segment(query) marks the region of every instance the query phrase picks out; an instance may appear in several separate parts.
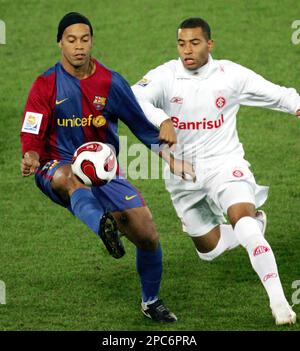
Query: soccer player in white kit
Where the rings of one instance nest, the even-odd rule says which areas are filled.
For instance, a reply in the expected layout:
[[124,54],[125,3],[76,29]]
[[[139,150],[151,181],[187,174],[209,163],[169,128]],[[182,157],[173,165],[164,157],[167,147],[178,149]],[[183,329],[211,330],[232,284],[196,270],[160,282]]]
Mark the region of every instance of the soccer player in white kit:
[[[189,18],[180,24],[177,35],[177,46],[180,58],[176,60],[172,60],[150,71],[132,88],[147,118],[172,140],[175,127],[177,138],[176,157],[192,162],[196,172],[197,180],[188,182],[177,176],[171,176],[168,166],[165,171],[165,182],[176,211],[182,222],[183,229],[192,238],[199,256],[202,260],[211,261],[225,251],[241,245],[247,250],[252,267],[258,275],[269,297],[271,310],[277,324],[292,324],[296,322],[296,315],[287,301],[281,284],[273,251],[264,236],[266,220],[265,212],[255,210],[267,200],[268,187],[259,186],[249,168],[250,164],[245,160],[243,147],[239,140],[236,127],[236,116],[240,105],[258,106],[286,112],[300,117],[300,97],[295,89],[278,86],[266,80],[261,76],[242,66],[227,60],[214,60],[210,54],[213,46],[209,24],[200,18]],[[223,214],[227,214],[230,224],[226,224]]]

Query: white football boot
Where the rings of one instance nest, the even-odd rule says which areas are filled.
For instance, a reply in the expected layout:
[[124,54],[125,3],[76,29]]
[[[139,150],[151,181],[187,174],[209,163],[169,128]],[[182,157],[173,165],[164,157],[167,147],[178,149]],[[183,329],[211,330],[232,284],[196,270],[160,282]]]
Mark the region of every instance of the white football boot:
[[296,313],[293,311],[291,306],[286,302],[282,302],[275,305],[271,306],[272,314],[275,319],[276,326],[277,325],[282,325],[287,324],[291,325],[296,323]]
[[266,213],[262,210],[257,210],[255,215],[255,219],[259,222],[260,227],[262,231],[263,236],[265,236],[265,234],[267,223],[267,217]]

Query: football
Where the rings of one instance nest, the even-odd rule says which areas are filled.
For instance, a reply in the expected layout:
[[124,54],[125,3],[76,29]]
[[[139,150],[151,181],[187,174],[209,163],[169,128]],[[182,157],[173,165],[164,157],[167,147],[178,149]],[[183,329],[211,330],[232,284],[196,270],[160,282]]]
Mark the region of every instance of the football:
[[71,167],[73,172],[85,185],[90,186],[101,186],[106,184],[113,179],[116,173],[117,167],[117,159],[115,154],[113,150],[107,145],[103,143],[99,142],[89,142],[80,146],[75,152],[72,160]]

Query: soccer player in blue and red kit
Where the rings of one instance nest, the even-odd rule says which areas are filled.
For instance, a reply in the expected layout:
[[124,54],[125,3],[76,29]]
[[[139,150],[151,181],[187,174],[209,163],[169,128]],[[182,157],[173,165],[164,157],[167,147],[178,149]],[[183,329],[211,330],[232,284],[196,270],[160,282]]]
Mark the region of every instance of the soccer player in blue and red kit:
[[[132,185],[120,175],[104,186],[88,188],[72,173],[70,165],[74,151],[85,142],[98,141],[113,145],[118,154],[119,142],[117,131],[118,119],[122,120],[143,143],[148,146],[162,142],[170,145],[176,142],[176,137],[170,126],[168,135],[164,136],[146,119],[127,82],[117,73],[108,69],[91,57],[93,29],[89,20],[79,13],[71,12],[64,16],[58,25],[57,41],[61,51],[61,61],[38,77],[31,88],[24,112],[21,136],[22,151],[23,155],[21,169],[23,177],[35,174],[35,181],[40,190],[56,203],[65,207],[94,231],[101,239],[112,256],[116,258],[122,257],[125,251],[119,236],[119,230],[126,235],[128,239],[136,245],[136,263],[141,282],[142,298],[142,311],[147,317],[160,322],[173,322],[177,320],[176,316],[166,308],[158,296],[162,273],[162,252],[158,236],[151,214],[142,197]],[[170,158],[174,172],[185,175],[178,169],[180,162]],[[184,172],[193,176],[193,171],[186,168]],[[172,120],[165,122],[172,126]]]

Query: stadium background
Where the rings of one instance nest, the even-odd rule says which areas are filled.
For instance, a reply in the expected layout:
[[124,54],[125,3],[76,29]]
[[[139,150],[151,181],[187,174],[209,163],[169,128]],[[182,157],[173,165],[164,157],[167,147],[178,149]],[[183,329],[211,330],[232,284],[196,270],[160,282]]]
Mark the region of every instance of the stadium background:
[[[76,219],[43,196],[33,184],[33,179],[23,179],[20,175],[20,156],[19,133],[21,115],[29,88],[35,78],[59,59],[59,52],[56,45],[56,31],[58,22],[67,11],[80,11],[90,18],[94,28],[94,56],[111,68],[119,72],[132,84],[150,69],[176,56],[176,27],[184,18],[200,15],[210,23],[216,44],[213,57],[230,59],[252,69],[278,84],[295,87],[300,91],[299,68],[300,45],[292,45],[292,21],[299,19],[300,2],[295,0],[211,1],[148,0],[92,1],[0,1],[0,19],[6,23],[6,45],[0,45],[0,122],[0,279],[6,283],[7,305],[0,305],[0,330],[257,330],[299,330],[299,323],[292,327],[276,327],[271,315],[266,294],[251,268],[246,253],[239,247],[209,264],[199,261],[191,242],[182,232],[162,180],[133,180],[142,193],[153,213],[164,251],[164,276],[161,293],[167,304],[178,315],[179,321],[173,325],[158,325],[144,318],[139,311],[140,296],[133,245],[126,241],[127,256],[118,261],[108,256],[98,238]],[[300,121],[286,114],[262,109],[242,107],[240,111],[238,122],[239,135],[258,182],[271,186],[268,201],[264,208],[268,214],[267,237],[275,252],[285,292],[290,302],[293,291],[292,282],[300,279],[299,201],[300,197],[299,173],[300,155]],[[137,141],[124,126],[120,126],[120,135],[128,135],[132,143]],[[297,304],[294,310],[300,314],[300,308]]]

